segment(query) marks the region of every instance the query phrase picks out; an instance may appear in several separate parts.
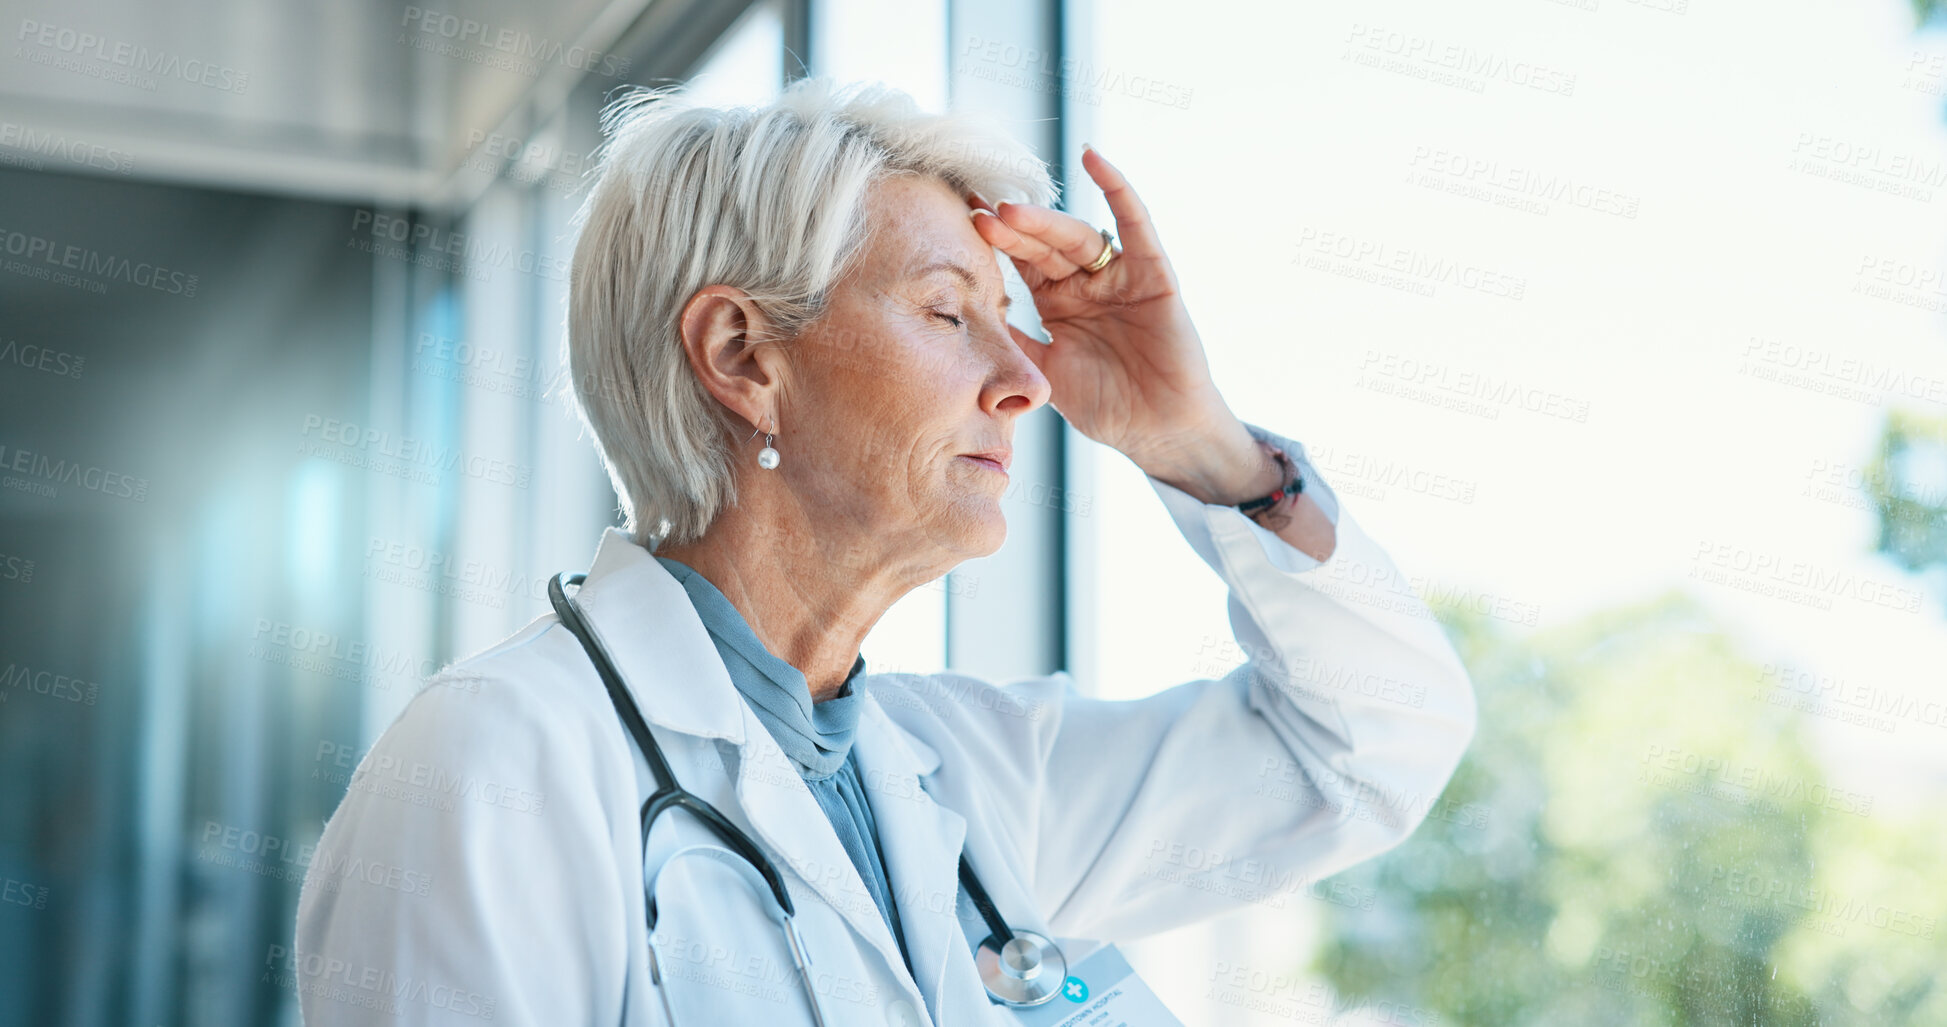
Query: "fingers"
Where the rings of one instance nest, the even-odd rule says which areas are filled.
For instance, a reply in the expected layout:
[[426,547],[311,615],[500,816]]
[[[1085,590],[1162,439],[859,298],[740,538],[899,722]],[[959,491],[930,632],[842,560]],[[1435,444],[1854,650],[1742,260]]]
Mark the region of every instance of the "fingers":
[[[1015,261],[1018,267],[1030,267],[1048,280],[1059,280],[1074,274],[1079,265],[1038,236],[1018,229],[1003,218],[983,210],[976,210],[971,215],[976,231],[990,244],[1000,249]],[[1003,203],[1011,212],[1027,209]]]
[[[1117,222],[1116,234],[1124,253],[1133,257],[1155,257],[1161,254],[1160,243],[1155,234],[1146,206],[1121,173],[1095,150],[1084,144],[1082,166],[1102,190],[1106,201]],[[1079,263],[1085,264],[1094,257],[1093,251]]]
[[1003,203],[997,212],[1006,224],[1018,233],[1033,239],[1061,258],[1062,265],[1071,269],[1087,266],[1101,253],[1103,240],[1096,228],[1074,216],[1039,206]]
[[[1104,241],[1100,233],[1084,220],[1043,206],[1005,202],[995,206],[976,193],[968,193],[967,200],[972,209],[994,215],[973,214],[975,229],[985,240],[1009,255],[1021,269],[1032,268],[1048,280],[1061,280],[1094,262],[1102,251]],[[1122,253],[1133,256],[1156,256],[1162,252],[1143,202],[1121,173],[1093,148],[1085,145],[1081,164],[1100,188],[1115,220]]]

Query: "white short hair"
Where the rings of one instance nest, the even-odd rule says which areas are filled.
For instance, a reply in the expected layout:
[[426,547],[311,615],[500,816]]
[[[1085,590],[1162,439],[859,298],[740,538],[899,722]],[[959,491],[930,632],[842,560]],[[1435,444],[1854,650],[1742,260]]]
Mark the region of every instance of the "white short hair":
[[694,376],[681,343],[678,320],[687,301],[705,285],[724,284],[748,291],[785,340],[822,316],[832,289],[860,256],[869,186],[890,175],[932,175],[959,192],[977,191],[989,200],[1051,204],[1056,191],[1044,161],[989,122],[963,113],[928,114],[903,92],[877,83],[840,87],[826,78],[798,80],[767,106],[718,108],[697,105],[676,86],[637,91],[611,104],[602,117],[606,135],[595,184],[578,217],[582,227],[572,260],[567,359],[576,399],[621,502],[626,528],[638,544],[683,543],[697,539],[735,497],[724,411]]

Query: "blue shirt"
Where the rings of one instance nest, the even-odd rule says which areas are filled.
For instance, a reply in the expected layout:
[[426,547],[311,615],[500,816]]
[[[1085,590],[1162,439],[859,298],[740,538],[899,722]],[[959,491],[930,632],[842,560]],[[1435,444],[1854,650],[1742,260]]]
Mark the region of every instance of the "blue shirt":
[[852,685],[865,669],[861,653],[836,697],[814,704],[803,673],[767,650],[742,615],[708,579],[679,561],[658,555],[656,559],[682,584],[724,662],[732,682],[796,768],[827,817],[911,967],[878,840],[875,817],[867,801],[852,744],[864,697]]

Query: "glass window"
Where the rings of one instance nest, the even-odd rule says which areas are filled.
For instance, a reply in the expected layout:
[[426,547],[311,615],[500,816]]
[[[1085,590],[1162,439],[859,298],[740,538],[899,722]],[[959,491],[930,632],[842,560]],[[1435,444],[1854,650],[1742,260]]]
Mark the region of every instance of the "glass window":
[[703,103],[719,105],[757,104],[767,102],[777,94],[782,81],[783,25],[774,3],[757,3],[745,12],[703,60],[693,75],[686,79],[686,91]]
[[[1685,4],[1563,4],[1501,10],[1216,3],[1185,23],[1179,5],[1150,2],[1099,9],[1071,80],[1090,137],[1140,188],[1171,255],[1224,396],[1242,417],[1300,441],[1358,524],[1393,555],[1408,591],[1432,604],[1476,678],[1482,727],[1460,774],[1403,847],[1269,908],[1157,940],[1140,961],[1188,1023],[1936,1023],[1943,1015],[1939,810],[1947,688],[1939,591],[1943,515],[1941,425],[1937,185],[1926,178],[1942,145],[1939,41],[1832,6],[1783,23],[1685,16]],[[1103,554],[1085,587],[1103,685],[1139,692],[1227,669],[1206,659],[1209,639],[1229,639],[1215,577],[1185,550],[1153,542],[1169,525],[1126,460],[1098,460],[1094,525]],[[1359,568],[1327,565],[1316,579],[1343,585]],[[1170,618],[1145,604],[1170,594]]]
[[911,94],[923,109],[941,110],[947,103],[947,5],[945,0],[822,0],[812,5],[813,72],[846,81],[869,80],[886,82]]

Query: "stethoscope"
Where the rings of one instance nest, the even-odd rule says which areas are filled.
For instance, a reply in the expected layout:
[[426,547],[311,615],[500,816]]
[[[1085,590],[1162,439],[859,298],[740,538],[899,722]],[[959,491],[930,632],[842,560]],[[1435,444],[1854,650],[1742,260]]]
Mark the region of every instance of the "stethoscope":
[[[581,586],[586,576],[563,574],[549,580],[549,598],[559,619],[581,643],[602,680],[618,716],[645,757],[657,787],[642,806],[640,816],[643,857],[646,862],[650,829],[658,816],[671,809],[686,809],[712,831],[761,882],[758,892],[768,891],[774,902],[772,917],[779,924],[818,1026],[827,1027],[810,974],[810,956],[795,923],[796,910],[776,864],[766,856],[753,839],[702,798],[681,787],[612,661],[586,624],[564,586]],[[958,877],[991,934],[979,946],[974,956],[984,987],[994,1001],[1013,1007],[1033,1007],[1055,997],[1068,975],[1065,955],[1052,940],[1031,931],[1010,929],[963,853],[959,862]],[[659,915],[652,887],[647,896],[648,955],[651,980],[656,987],[669,1023],[676,1023],[653,940]]]

